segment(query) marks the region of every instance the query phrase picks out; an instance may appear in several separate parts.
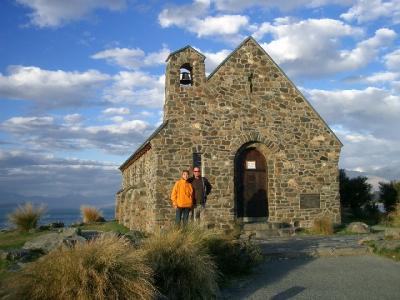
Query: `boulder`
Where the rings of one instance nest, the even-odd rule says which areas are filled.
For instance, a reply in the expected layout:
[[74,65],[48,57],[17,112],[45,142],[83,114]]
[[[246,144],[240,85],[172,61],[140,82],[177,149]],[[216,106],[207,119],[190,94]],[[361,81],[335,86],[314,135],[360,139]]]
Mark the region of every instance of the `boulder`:
[[84,237],[80,236],[76,233],[76,228],[75,230],[65,229],[58,233],[50,233],[42,235],[32,240],[28,241],[24,244],[23,249],[30,250],[34,250],[41,251],[45,253],[48,253],[53,250],[63,245],[69,246],[71,247],[78,243],[83,243],[87,241]]
[[370,233],[370,227],[366,224],[362,222],[351,222],[347,227],[347,231],[354,233]]
[[42,251],[38,250],[22,249],[12,249],[7,252],[7,254],[6,258],[8,261],[25,263],[33,260],[37,258],[43,254]]

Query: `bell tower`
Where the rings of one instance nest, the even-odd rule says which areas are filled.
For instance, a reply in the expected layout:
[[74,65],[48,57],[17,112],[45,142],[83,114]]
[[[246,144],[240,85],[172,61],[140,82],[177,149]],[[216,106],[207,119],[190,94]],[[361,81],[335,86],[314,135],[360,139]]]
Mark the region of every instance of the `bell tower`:
[[166,60],[167,64],[166,70],[164,116],[164,121],[183,117],[191,110],[190,107],[196,99],[201,98],[202,90],[206,80],[205,75],[205,63],[204,65],[205,56],[189,45],[170,54]]

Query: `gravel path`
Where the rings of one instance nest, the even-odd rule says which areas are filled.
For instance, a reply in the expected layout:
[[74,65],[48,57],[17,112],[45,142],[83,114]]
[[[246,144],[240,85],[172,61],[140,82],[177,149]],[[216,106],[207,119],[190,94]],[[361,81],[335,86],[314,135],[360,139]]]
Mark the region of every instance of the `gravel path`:
[[311,258],[301,257],[287,259],[283,258],[276,258],[265,262],[248,277],[233,282],[230,287],[222,291],[221,299],[271,299],[275,300],[294,299],[345,299],[358,300],[377,299],[381,300],[388,299],[400,299],[400,263],[381,257],[370,255],[364,256],[348,256]]

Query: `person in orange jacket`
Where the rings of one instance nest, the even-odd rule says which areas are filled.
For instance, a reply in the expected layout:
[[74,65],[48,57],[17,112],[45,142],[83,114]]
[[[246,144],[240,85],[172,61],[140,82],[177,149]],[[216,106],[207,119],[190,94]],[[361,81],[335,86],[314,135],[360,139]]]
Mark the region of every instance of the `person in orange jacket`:
[[172,203],[174,208],[176,208],[176,218],[175,220],[177,225],[180,225],[181,221],[185,224],[187,223],[189,214],[193,204],[193,189],[191,184],[187,180],[189,177],[189,171],[185,170],[182,173],[182,177],[175,184],[172,191],[171,196]]

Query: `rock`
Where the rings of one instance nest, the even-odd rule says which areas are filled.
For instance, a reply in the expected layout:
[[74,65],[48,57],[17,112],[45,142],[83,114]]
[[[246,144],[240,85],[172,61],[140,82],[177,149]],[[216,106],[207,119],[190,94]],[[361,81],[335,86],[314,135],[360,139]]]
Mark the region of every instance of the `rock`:
[[81,231],[80,235],[84,237],[86,240],[90,240],[94,239],[98,237],[105,232],[101,231],[93,230],[81,230]]
[[13,262],[22,262],[22,263],[30,261],[34,259],[35,259],[43,254],[43,252],[39,250],[21,249],[12,249],[14,250],[9,250],[7,253],[6,259]]
[[368,235],[358,240],[358,244],[361,245],[362,245],[367,242],[374,241],[376,241],[383,240],[383,236],[381,234],[377,235],[379,234],[376,234],[372,235]]
[[50,226],[48,225],[42,225],[38,227],[38,230],[43,231],[50,230]]
[[106,222],[106,220],[103,216],[101,216],[95,221],[98,222],[102,223]]
[[65,237],[72,237],[78,235],[80,235],[81,231],[79,228],[67,227],[60,230],[59,231],[60,234]]
[[370,229],[368,225],[362,222],[352,222],[347,226],[347,230],[350,232],[355,233],[370,233]]
[[28,241],[24,244],[23,249],[30,250],[38,250],[43,252],[48,253],[54,249],[64,245],[68,246],[72,246],[78,243],[83,243],[87,240],[83,237],[78,235],[71,230],[66,229],[59,233],[49,233],[38,237],[30,241]]
[[400,240],[400,228],[386,228],[384,234],[385,238],[389,239]]
[[49,227],[52,228],[63,228],[65,226],[63,222],[54,222],[47,225],[51,226]]

